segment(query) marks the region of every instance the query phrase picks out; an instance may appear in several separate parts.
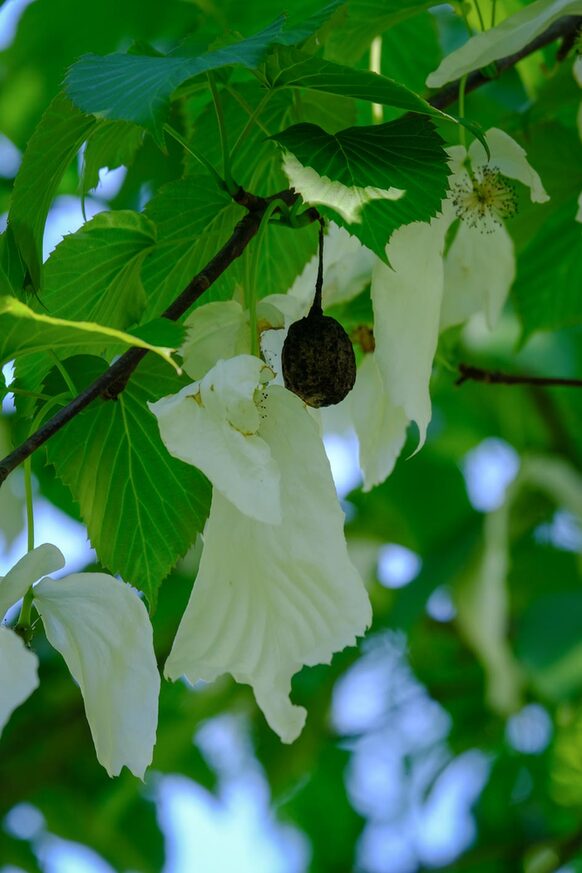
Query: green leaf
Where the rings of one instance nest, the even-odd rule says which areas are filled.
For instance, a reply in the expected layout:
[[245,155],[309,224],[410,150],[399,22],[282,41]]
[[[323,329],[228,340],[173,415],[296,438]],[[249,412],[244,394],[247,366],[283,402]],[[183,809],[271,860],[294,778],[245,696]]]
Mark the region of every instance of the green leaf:
[[102,122],[91,132],[86,145],[83,161],[82,188],[83,195],[99,185],[99,169],[106,167],[111,170],[121,166],[129,166],[132,162],[136,152],[143,142],[143,131],[139,126],[123,122]]
[[53,316],[98,322],[116,328],[123,329],[139,321],[147,302],[141,279],[141,269],[144,259],[156,243],[156,227],[142,214],[130,211],[100,212],[73,234],[66,236],[53,252],[46,263],[41,298],[43,304]]
[[177,366],[171,358],[171,349],[154,346],[134,336],[102,325],[81,321],[68,321],[35,312],[23,303],[12,297],[0,297],[0,367],[14,358],[42,351],[59,349],[70,350],[82,343],[85,349],[102,349],[104,345],[120,352],[131,346],[147,349],[157,354],[177,369]]
[[[244,211],[206,175],[198,175],[169,183],[148,203],[145,213],[157,228],[158,243],[144,264],[142,278],[147,295],[147,306],[145,317],[149,319],[157,317],[179,294],[191,280],[211,259],[225,243],[233,231],[236,221],[242,217]],[[219,279],[204,296],[206,302],[212,299],[225,299],[231,296],[234,289],[234,280],[230,269],[224,278]]]
[[[323,205],[323,211],[357,237],[380,257],[385,259],[385,247],[392,231],[402,224],[430,219],[439,210],[446,191],[449,170],[442,140],[429,119],[415,114],[385,124],[366,127],[351,127],[332,136],[315,125],[307,124],[296,125],[272,137],[300,162],[286,161],[286,167],[291,183],[308,202]],[[404,194],[398,199],[398,193],[389,189],[397,189]]]
[[383,33],[401,22],[413,17],[435,5],[431,0],[381,0],[347,0],[348,14],[344,23],[333,32],[326,44],[326,54],[329,59],[349,64],[357,62],[368,48],[374,37]]
[[582,298],[580,291],[582,284],[582,260],[580,256],[582,241],[582,224],[574,220],[575,205],[568,205],[547,219],[544,225],[518,257],[517,278],[512,291],[523,330],[524,340],[537,330],[557,330],[582,324]]
[[286,87],[303,88],[360,99],[430,116],[451,119],[451,116],[442,113],[405,86],[387,77],[365,70],[356,69],[316,57],[311,57],[293,48],[281,48],[274,52],[267,62],[266,69],[267,80],[270,87],[275,88]]
[[[95,405],[77,417],[55,436],[48,446],[48,458],[77,501],[91,541],[103,566],[113,573],[117,573],[146,594],[151,608],[155,606],[158,587],[177,561],[187,550],[204,524],[210,505],[210,484],[198,470],[171,457],[161,441],[156,420],[145,404],[175,392],[183,383],[154,359],[142,363],[117,401]],[[89,380],[99,375],[100,363],[93,358],[85,368]]]
[[116,53],[102,57],[92,54],[84,55],[69,71],[66,81],[66,89],[72,100],[85,112],[105,118],[129,121],[141,125],[150,131],[159,144],[163,143],[162,129],[172,93],[185,81],[201,74],[227,66],[238,65],[254,70],[263,62],[268,51],[274,44],[287,45],[300,43],[315,32],[340,4],[333,2],[302,24],[285,32],[284,27],[285,18],[280,16],[263,30],[244,40],[195,57],[175,56],[148,56]]
[[11,227],[8,227],[0,236],[0,295],[20,296],[24,280],[25,270]]
[[20,169],[16,177],[9,216],[9,224],[35,289],[39,289],[41,282],[42,244],[45,222],[51,202],[56,193],[63,174],[96,122],[79,111],[64,94],[59,94],[48,107],[27,146]]

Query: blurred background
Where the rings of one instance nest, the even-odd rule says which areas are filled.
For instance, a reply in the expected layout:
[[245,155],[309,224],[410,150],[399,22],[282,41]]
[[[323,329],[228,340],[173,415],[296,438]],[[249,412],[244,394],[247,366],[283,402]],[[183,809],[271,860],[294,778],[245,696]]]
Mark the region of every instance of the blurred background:
[[[0,870],[52,873],[215,873],[413,873],[435,869],[481,873],[580,873],[582,866],[582,593],[580,578],[582,494],[582,391],[454,383],[456,359],[491,368],[574,377],[582,374],[581,330],[575,326],[537,333],[520,344],[521,327],[511,302],[493,335],[478,319],[443,335],[432,385],[434,410],[427,443],[417,456],[414,432],[389,480],[366,495],[361,492],[356,438],[344,422],[341,408],[326,416],[326,446],[343,508],[351,555],[367,583],[374,608],[374,626],[360,646],[336,655],[331,666],[306,669],[293,680],[293,700],[309,709],[308,723],[298,742],[285,747],[267,727],[248,689],[225,678],[209,686],[163,685],[157,750],[144,785],[126,772],[112,781],[96,762],[80,696],[58,654],[39,640],[41,686],[10,720],[0,744]],[[246,35],[272,19],[280,8],[257,0],[245,4],[140,0],[8,0],[0,5],[0,230],[4,225],[11,186],[28,139],[68,68],[86,50],[104,54],[143,41],[165,51],[191,31],[220,33],[227,26]],[[538,113],[548,98],[539,70],[551,57],[542,52],[468,98],[468,108],[484,124],[538,125],[530,156],[550,193],[561,168],[547,138],[580,151],[573,122],[576,104],[559,103],[559,122]],[[383,32],[383,69],[422,93],[425,76],[465,34],[452,5],[422,11]],[[34,462],[37,540],[54,542],[66,555],[68,572],[90,567],[95,559],[76,507],[65,488],[38,457]],[[112,208],[142,208],[157,185],[182,173],[180,153],[163,156],[146,140],[131,169],[102,170],[98,186],[84,199],[85,216]],[[153,626],[160,661],[167,654],[195,576],[200,549],[195,546],[162,587]],[[0,491],[0,576],[26,551],[23,479],[17,470]],[[78,161],[66,173],[46,224],[45,258],[63,236],[83,224]],[[0,420],[0,455],[9,451],[13,398],[7,395]],[[509,225],[519,257],[527,258],[528,226],[518,218]],[[356,322],[369,294],[368,288],[343,316]],[[582,189],[582,178],[567,180],[570,193]],[[301,0],[294,13],[320,5]],[[370,56],[364,51],[354,61],[366,67]],[[514,11],[519,1],[498,6]]]

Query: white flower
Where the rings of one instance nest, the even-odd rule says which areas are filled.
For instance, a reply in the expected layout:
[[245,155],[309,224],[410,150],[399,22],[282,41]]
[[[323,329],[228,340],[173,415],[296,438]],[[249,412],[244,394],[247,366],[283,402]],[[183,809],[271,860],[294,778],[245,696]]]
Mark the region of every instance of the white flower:
[[[124,764],[141,779],[152,757],[157,720],[157,704],[160,680],[153,649],[152,630],[145,606],[132,588],[104,573],[79,573],[57,580],[43,578],[33,589],[33,603],[42,618],[48,640],[63,656],[70,671],[80,687],[98,759],[111,776],[118,774]],[[37,657],[12,630],[4,627],[0,629],[0,731],[16,706],[23,702],[37,686]],[[39,576],[62,568],[65,562],[62,554],[54,545],[44,544],[26,554],[0,582],[0,614],[24,595]]]
[[428,87],[437,88],[470,72],[481,68],[496,60],[516,53],[563,16],[582,14],[582,0],[537,0],[503,21],[496,27],[484,32],[476,34],[458,49],[445,57],[437,69],[427,77],[426,83]]
[[[229,673],[238,681],[250,684],[270,726],[288,743],[301,732],[306,713],[302,708],[292,705],[289,699],[291,677],[303,666],[329,662],[334,652],[354,643],[357,636],[363,634],[370,620],[370,606],[363,583],[349,559],[343,532],[343,518],[319,432],[318,422],[297,397],[279,385],[270,385],[259,395],[255,387],[245,395],[255,406],[260,425],[254,433],[240,434],[241,440],[260,440],[265,447],[263,473],[257,465],[250,469],[244,446],[227,461],[229,476],[214,463],[216,437],[208,430],[205,440],[197,440],[196,460],[208,471],[215,487],[210,514],[204,533],[204,547],[198,576],[164,671],[171,680],[184,675],[192,682]],[[244,383],[251,367],[249,356],[243,355],[220,363],[204,378],[214,386],[225,409],[237,374]],[[279,518],[256,510],[267,505],[262,492],[268,488],[273,469],[278,475]],[[190,414],[181,403],[174,405],[172,433],[190,429]],[[171,397],[151,407],[165,418]],[[257,378],[265,364],[253,358]],[[216,378],[225,367],[229,369],[229,379]],[[238,486],[233,491],[227,479],[235,477]],[[166,441],[166,424],[161,422],[162,439]],[[231,426],[223,417],[223,431]],[[166,443],[172,453],[173,439]]]
[[[512,241],[502,221],[516,210],[512,192],[506,179],[514,179],[529,187],[532,202],[543,203],[549,199],[538,175],[528,162],[525,150],[503,131],[492,127],[486,134],[491,153],[489,160],[481,143],[474,141],[466,154],[460,145],[449,149],[453,171],[450,200],[444,209],[452,221],[456,216],[461,219],[460,226],[445,259],[445,285],[440,326],[441,330],[464,321],[479,310],[485,313],[489,327],[493,328],[503,307],[515,275],[515,261]],[[470,162],[473,178],[469,174],[465,165],[466,157]],[[465,190],[465,199],[460,195]],[[450,210],[450,201],[455,211]]]

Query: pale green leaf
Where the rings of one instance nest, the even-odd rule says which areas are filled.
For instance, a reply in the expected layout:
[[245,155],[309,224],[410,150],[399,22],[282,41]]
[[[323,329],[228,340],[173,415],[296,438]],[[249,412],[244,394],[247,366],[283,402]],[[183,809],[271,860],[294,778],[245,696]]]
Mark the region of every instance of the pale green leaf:
[[35,312],[24,304],[12,297],[0,297],[0,366],[17,357],[51,349],[68,350],[75,349],[81,342],[86,350],[101,350],[104,346],[121,351],[133,346],[154,352],[178,369],[171,356],[172,349],[154,346],[127,333],[91,322],[77,321],[69,321]]
[[375,358],[392,405],[403,410],[407,418],[417,423],[421,446],[425,441],[427,427],[431,417],[431,404],[429,385],[438,337],[438,323],[443,290],[443,258],[444,238],[449,223],[446,217],[438,217],[429,223],[420,222],[399,228],[392,237],[386,250],[391,267],[378,261],[372,275],[371,292],[374,311]]
[[273,372],[259,357],[243,354],[236,357],[218,361],[201,381],[185,387],[179,392],[163,398],[149,407],[157,418],[162,440],[170,453],[181,460],[199,468],[239,511],[265,523],[281,524],[279,484],[280,475],[268,445],[258,433],[262,418],[256,403],[263,385],[273,377]]
[[[49,460],[78,503],[92,543],[103,566],[144,592],[152,608],[155,604],[159,585],[202,530],[210,502],[210,489],[207,481],[198,470],[171,457],[160,439],[156,420],[145,404],[175,391],[185,383],[178,380],[169,369],[151,358],[143,362],[117,401],[95,405],[78,416],[53,438],[48,445]],[[97,377],[101,369],[97,362],[85,373],[88,380]]]

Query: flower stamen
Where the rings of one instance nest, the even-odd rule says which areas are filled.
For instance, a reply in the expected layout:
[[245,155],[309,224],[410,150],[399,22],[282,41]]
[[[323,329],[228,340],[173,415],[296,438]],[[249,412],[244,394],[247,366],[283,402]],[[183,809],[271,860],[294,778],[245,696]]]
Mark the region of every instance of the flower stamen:
[[517,210],[517,195],[514,187],[496,168],[485,166],[477,169],[471,177],[455,181],[451,187],[452,201],[458,216],[471,227],[477,227],[486,233],[492,233],[496,226],[501,226],[502,219],[513,216]]

